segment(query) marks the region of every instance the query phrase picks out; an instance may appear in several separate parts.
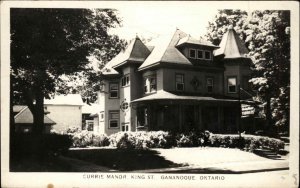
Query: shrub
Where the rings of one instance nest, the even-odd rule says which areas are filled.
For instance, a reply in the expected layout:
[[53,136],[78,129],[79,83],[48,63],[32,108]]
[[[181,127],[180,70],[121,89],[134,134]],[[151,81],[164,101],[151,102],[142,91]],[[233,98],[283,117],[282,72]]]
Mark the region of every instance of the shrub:
[[109,146],[110,143],[108,138],[107,135],[103,134],[94,134],[92,140],[92,146],[96,146],[100,147],[105,146]]
[[120,132],[113,134],[109,136],[110,145],[121,149],[138,149],[157,148],[167,148],[172,146],[172,135],[167,132],[161,131],[152,131],[148,132],[142,131],[138,131],[140,132]]
[[279,150],[284,148],[284,142],[278,139],[266,137],[264,136],[244,135],[241,136],[237,135],[227,135],[215,134],[211,134],[210,139],[209,137],[210,142],[210,146],[216,147],[237,148],[243,149],[251,152],[255,150],[260,148],[264,149],[268,149],[273,151],[278,152]]
[[72,139],[72,146],[75,147],[81,147],[96,146],[100,147],[109,145],[109,140],[106,134],[98,134],[85,130],[81,131],[77,130],[78,131],[69,131],[68,135],[70,135]]

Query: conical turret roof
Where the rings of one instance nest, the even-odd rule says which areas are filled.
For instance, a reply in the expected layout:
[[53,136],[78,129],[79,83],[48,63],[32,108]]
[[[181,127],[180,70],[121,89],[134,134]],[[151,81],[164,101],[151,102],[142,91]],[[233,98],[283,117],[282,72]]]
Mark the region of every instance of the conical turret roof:
[[224,59],[241,58],[242,58],[246,57],[249,51],[248,50],[245,45],[245,44],[239,37],[235,31],[232,27],[229,27],[226,33],[224,34],[220,44],[220,48],[214,51],[214,54],[215,56],[224,55]]

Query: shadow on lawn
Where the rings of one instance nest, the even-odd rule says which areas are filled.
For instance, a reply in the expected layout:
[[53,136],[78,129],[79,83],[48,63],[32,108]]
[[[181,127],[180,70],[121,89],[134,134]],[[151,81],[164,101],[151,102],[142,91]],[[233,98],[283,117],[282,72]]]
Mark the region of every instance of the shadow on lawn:
[[84,150],[69,150],[65,156],[72,158],[74,158],[88,162],[93,163],[97,165],[106,167],[114,169],[121,171],[141,170],[148,169],[162,168],[177,167],[184,165],[174,163],[165,159],[164,157],[159,156],[159,152],[151,150],[139,150],[117,149],[106,149],[102,149]]
[[286,155],[290,152],[283,150],[277,153],[276,152],[264,149],[259,149],[261,150],[254,150],[253,153],[259,156],[270,159],[277,160],[285,160],[281,158],[281,155]]

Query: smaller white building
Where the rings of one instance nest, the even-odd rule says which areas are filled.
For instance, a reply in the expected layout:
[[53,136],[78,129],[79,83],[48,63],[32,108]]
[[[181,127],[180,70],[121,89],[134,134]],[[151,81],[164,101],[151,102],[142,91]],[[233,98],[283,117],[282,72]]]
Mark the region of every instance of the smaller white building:
[[85,103],[83,107],[82,108],[82,130],[86,130],[91,131],[97,133],[100,131],[99,128],[99,116],[98,112],[100,108],[100,105],[95,103],[87,104]]
[[83,102],[81,96],[78,94],[69,94],[67,95],[58,95],[54,97],[55,98],[49,100],[45,98],[44,104],[44,108],[50,113],[46,115],[51,119],[57,123],[51,128],[54,130],[58,132],[63,132],[72,127],[78,127],[81,131],[82,125],[82,110]]

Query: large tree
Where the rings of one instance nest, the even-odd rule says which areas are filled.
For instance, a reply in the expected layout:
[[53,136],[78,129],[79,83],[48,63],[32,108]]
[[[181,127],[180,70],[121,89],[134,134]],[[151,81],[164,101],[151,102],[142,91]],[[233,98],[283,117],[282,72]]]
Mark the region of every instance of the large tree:
[[69,89],[62,87],[66,85],[60,76],[76,75],[80,72],[90,71],[91,67],[87,66],[89,62],[88,57],[95,56],[99,61],[104,62],[119,51],[123,45],[123,41],[116,36],[109,33],[109,29],[119,26],[121,21],[117,14],[116,10],[108,9],[43,9],[11,8],[11,94],[12,98],[11,105],[16,101],[25,103],[29,108],[33,115],[34,123],[34,132],[39,134],[43,132],[44,128],[44,98],[49,98],[51,94],[56,92],[65,93]]
[[272,11],[256,11],[249,13],[239,10],[219,10],[214,21],[209,23],[208,32],[205,37],[215,44],[219,44],[222,36],[227,29],[231,24],[249,49],[249,56],[252,57],[254,65],[253,68],[253,79],[250,81],[253,83],[253,87],[258,91],[258,96],[254,99],[263,103],[265,108],[264,112],[266,119],[266,128],[271,132],[275,131],[279,128],[288,129],[289,125],[289,112],[290,72],[290,35],[289,31],[290,25],[290,11],[280,11],[276,10]]

